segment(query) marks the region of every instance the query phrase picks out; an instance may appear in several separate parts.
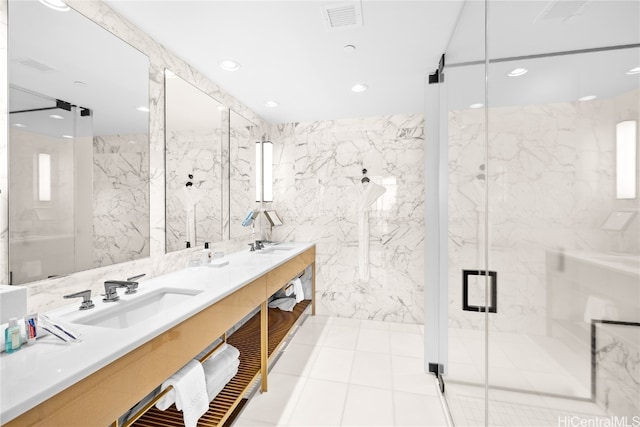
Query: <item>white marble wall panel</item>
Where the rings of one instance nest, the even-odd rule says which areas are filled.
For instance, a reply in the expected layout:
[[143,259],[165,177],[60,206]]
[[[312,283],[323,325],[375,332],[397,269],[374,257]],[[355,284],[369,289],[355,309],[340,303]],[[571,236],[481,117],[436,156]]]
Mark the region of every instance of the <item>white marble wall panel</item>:
[[[103,281],[109,279],[121,279],[145,272],[149,278],[184,267],[197,249],[165,254],[165,178],[164,157],[165,153],[164,134],[164,69],[169,68],[190,83],[222,103],[260,126],[268,126],[262,119],[222,89],[115,12],[107,5],[98,1],[67,0],[68,5],[150,57],[149,81],[150,111],[149,137],[150,193],[150,257],[76,273],[65,277],[30,283],[28,287],[28,311],[42,311],[68,304],[68,300],[62,299],[62,295],[84,289],[91,289],[95,295],[103,292]],[[0,122],[0,144],[0,206],[4,203],[6,208],[7,158],[6,112],[8,107],[6,73],[0,74],[0,107],[2,111]],[[8,265],[7,248],[8,242],[6,209],[0,209],[0,271],[3,284],[8,280]],[[0,0],[0,57],[3,69],[7,70],[6,54],[7,16],[7,0]],[[243,237],[239,239],[221,242],[212,247],[217,250],[233,251],[244,247],[248,239]]]
[[[424,226],[423,208],[424,194],[422,158],[423,158],[423,115],[395,115],[382,117],[278,125],[272,136],[274,143],[274,207],[282,218],[284,225],[274,230],[276,240],[315,241],[317,246],[316,284],[319,313],[355,318],[421,323],[423,318]],[[373,206],[369,214],[370,232],[370,280],[360,281],[358,273],[358,218],[355,209],[355,197],[350,192],[361,179],[363,167],[367,169],[370,180],[385,187],[386,191]]]
[[597,345],[595,357],[596,363],[596,403],[605,410],[608,414],[620,417],[626,417],[630,420],[640,414],[640,327],[636,325],[615,325],[601,324],[597,326]]
[[[167,151],[166,158],[167,179],[166,186],[166,224],[167,250],[172,251],[185,248],[187,239],[186,221],[187,217],[182,192],[187,191],[186,182],[190,180],[194,186],[190,187],[200,192],[203,196],[194,209],[195,213],[196,241],[190,242],[193,247],[201,247],[206,242],[222,241],[222,157],[221,134],[220,130],[186,130],[169,132],[166,136]],[[193,175],[193,179],[188,178],[189,174]]]
[[230,185],[229,196],[229,232],[232,239],[241,238],[258,239],[262,238],[262,229],[264,216],[260,215],[254,222],[253,228],[249,226],[245,227],[241,225],[250,210],[262,210],[262,204],[256,201],[256,174],[255,170],[256,154],[256,142],[261,140],[264,130],[236,112],[230,111],[229,168]]
[[149,256],[150,251],[149,244],[149,148],[147,135],[112,135],[93,138],[93,267],[99,267],[124,262],[142,257]]
[[490,315],[491,327],[497,330],[540,334],[546,331],[546,291],[545,250],[558,248],[606,252],[620,250],[638,254],[637,224],[632,225],[624,238],[623,247],[619,246],[618,234],[601,230],[601,225],[614,209],[639,210],[638,199],[627,201],[615,201],[615,125],[619,120],[639,119],[640,90],[611,99],[581,103],[567,103],[490,109],[489,118],[489,164],[484,166],[484,112],[476,110],[452,111],[449,117],[449,293],[450,297],[449,318],[451,327],[476,329],[483,328],[482,314],[462,311],[462,270],[483,267],[485,236],[484,187],[489,185],[489,269],[498,271],[498,313]]

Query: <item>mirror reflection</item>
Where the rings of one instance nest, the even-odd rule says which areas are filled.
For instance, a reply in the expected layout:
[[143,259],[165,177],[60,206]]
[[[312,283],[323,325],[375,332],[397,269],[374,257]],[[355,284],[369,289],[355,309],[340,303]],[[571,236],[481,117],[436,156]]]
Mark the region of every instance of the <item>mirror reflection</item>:
[[261,140],[261,132],[259,127],[241,115],[231,110],[230,115],[230,218],[230,238],[233,239],[251,234],[251,228],[242,226],[243,221],[250,210],[258,210],[256,200],[256,142]]
[[59,11],[48,8],[37,1],[9,1],[9,108],[10,112],[9,151],[9,253],[10,283],[19,284],[149,256],[148,57],[73,10]]
[[166,251],[169,252],[190,247],[203,246],[205,242],[222,241],[222,143],[223,139],[222,116],[225,109],[220,103],[167,69],[165,75],[166,104],[165,108],[166,180]]

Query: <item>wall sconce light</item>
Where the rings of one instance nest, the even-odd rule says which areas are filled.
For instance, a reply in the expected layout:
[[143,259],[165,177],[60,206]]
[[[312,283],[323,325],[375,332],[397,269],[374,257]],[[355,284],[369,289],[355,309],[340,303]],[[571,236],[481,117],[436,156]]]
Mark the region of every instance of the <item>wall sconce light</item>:
[[616,199],[632,199],[636,198],[636,188],[637,134],[637,122],[632,120],[617,123],[616,128]]
[[273,191],[272,187],[273,181],[273,174],[272,170],[273,166],[273,142],[264,140],[256,142],[256,202],[273,202]]
[[51,201],[51,161],[50,154],[42,153],[38,153],[38,201]]

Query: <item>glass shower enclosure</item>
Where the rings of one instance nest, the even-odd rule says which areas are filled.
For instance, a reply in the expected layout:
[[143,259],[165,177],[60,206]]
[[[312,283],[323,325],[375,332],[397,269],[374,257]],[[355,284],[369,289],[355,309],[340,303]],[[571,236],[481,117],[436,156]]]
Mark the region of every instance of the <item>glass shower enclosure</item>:
[[438,368],[454,425],[583,425],[574,422],[640,422],[640,220],[638,130],[640,114],[640,3],[633,1],[592,1],[490,1],[466,2],[442,62],[440,82],[427,90],[438,97],[439,180],[441,203],[447,203],[439,218],[441,271],[437,294],[440,304],[437,351],[426,354]]

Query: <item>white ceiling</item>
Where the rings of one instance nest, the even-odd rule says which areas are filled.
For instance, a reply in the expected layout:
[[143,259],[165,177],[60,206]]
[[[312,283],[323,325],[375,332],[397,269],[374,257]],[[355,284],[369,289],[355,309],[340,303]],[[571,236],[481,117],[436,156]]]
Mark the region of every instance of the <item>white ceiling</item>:
[[[105,0],[110,6],[268,121],[278,123],[373,116],[423,112],[425,77],[434,71],[444,51],[449,65],[481,60],[484,56],[484,1],[386,0],[361,0],[362,27],[329,30],[322,13],[323,5],[335,6],[346,2],[325,1],[159,0]],[[109,85],[99,83],[87,85],[81,93],[72,83],[77,77],[78,66],[67,71],[64,64],[76,55],[77,48],[61,48],[79,40],[92,47],[98,43],[87,35],[97,27],[86,20],[56,24],[66,32],[46,30],[49,18],[70,19],[76,12],[50,12],[37,2],[10,1],[11,83],[82,105],[91,105],[95,111],[119,111],[120,117],[103,117],[121,127],[139,113],[131,109],[147,101],[147,84],[119,76],[128,71],[123,64],[145,63],[146,58],[134,49],[126,60],[113,60],[115,49],[101,47],[83,55],[82,80],[107,76],[110,82],[118,82],[121,93],[96,94],[96,99],[128,101],[126,108],[108,109],[84,100],[83,95]],[[640,43],[640,0],[491,1],[488,6],[489,50],[490,58],[508,58]],[[542,58],[523,58],[490,65],[490,106],[573,101],[586,94],[608,97],[640,87],[640,74],[629,76],[624,72],[640,65],[640,47]],[[483,64],[446,68],[447,93],[449,108],[467,108],[471,103],[484,102],[484,68]],[[20,80],[29,79],[33,71],[15,61],[22,58],[17,51],[55,68],[56,81],[42,80],[55,90],[34,88]],[[242,64],[238,72],[220,70],[219,61],[232,58]],[[508,70],[522,66],[531,71],[517,80],[505,76]],[[370,89],[359,94],[349,90],[356,82],[367,83]],[[18,23],[18,6],[35,8]],[[35,35],[46,42],[17,45]],[[265,100],[279,101],[278,108],[266,108]],[[354,53],[346,53],[342,48],[349,43],[357,48]],[[36,9],[48,14],[36,22]],[[54,92],[65,88],[64,97]],[[108,34],[102,29],[94,37]]]
[[[319,120],[423,112],[425,77],[436,69],[441,54],[447,52],[447,63],[458,63],[482,59],[484,51],[484,2],[455,0],[361,1],[363,27],[329,31],[321,12],[324,5],[340,5],[340,1],[224,1],[220,0],[174,1],[106,0],[110,6],[253,110],[272,123]],[[640,2],[636,0],[523,1],[491,1],[488,6],[489,54],[493,59],[640,43]],[[611,96],[638,86],[639,76],[625,76],[624,71],[640,65],[640,50],[629,50],[507,62],[490,67],[493,106],[519,103],[572,101],[591,92],[601,97]],[[449,69],[450,105],[462,109],[474,102],[482,102],[484,73],[482,65]],[[518,81],[506,77],[505,72],[517,66],[527,66],[531,71]],[[219,61],[232,58],[241,64],[239,71],[229,72],[219,68]],[[361,93],[350,92],[351,85],[359,82],[366,83],[370,89]],[[276,100],[281,105],[276,108],[264,107],[265,100]],[[349,43],[357,47],[354,53],[345,53],[342,47]]]
[[[328,31],[321,11],[323,5],[344,2],[306,1],[125,1],[106,1],[114,9],[264,118],[273,123],[370,116],[394,113],[411,113],[423,111],[423,88],[425,76],[434,70],[444,50],[462,5],[463,1],[364,1],[362,5],[363,27]],[[224,59],[233,59],[242,65],[238,71],[228,72],[221,69],[218,63]],[[366,83],[370,90],[355,94],[349,89],[358,82]],[[264,106],[266,99],[279,102],[279,107],[270,109]],[[343,47],[349,44],[356,46],[355,53],[345,53]]]

